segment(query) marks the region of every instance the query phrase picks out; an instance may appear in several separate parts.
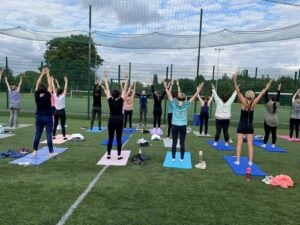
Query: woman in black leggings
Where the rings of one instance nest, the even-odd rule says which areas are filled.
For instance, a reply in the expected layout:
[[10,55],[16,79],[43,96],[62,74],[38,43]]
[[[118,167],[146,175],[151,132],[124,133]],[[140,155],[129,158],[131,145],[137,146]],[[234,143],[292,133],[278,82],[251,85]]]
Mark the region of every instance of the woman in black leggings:
[[101,130],[101,112],[101,86],[100,88],[101,81],[97,79],[94,86],[93,93],[92,115],[91,120],[91,124],[90,128],[92,131],[94,122],[97,114],[98,124],[99,130]]
[[125,75],[125,84],[121,94],[120,95],[120,91],[116,90],[113,91],[111,95],[108,82],[108,76],[106,71],[104,75],[105,87],[101,85],[107,97],[109,105],[110,111],[110,116],[108,122],[108,130],[109,138],[107,146],[107,159],[111,159],[111,153],[112,145],[115,133],[116,133],[117,144],[118,156],[118,160],[124,159],[121,156],[122,141],[123,124],[123,116],[122,112],[124,99],[127,89],[128,85],[128,75]]
[[164,97],[166,93],[165,90],[161,95],[160,91],[156,91],[155,92],[154,87],[152,84],[151,89],[152,87],[152,93],[154,101],[153,115],[154,119],[153,124],[153,126],[156,130],[156,124],[158,127],[158,129],[160,129],[161,119],[162,112],[162,108],[161,104]]

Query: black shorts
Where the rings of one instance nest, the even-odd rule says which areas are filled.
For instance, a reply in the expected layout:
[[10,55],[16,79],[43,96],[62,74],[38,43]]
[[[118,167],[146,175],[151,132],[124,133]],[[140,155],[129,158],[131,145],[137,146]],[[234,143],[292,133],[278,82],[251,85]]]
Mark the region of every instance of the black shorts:
[[237,129],[237,133],[244,134],[254,134],[253,124],[251,124],[253,123],[249,124],[243,122],[239,122]]

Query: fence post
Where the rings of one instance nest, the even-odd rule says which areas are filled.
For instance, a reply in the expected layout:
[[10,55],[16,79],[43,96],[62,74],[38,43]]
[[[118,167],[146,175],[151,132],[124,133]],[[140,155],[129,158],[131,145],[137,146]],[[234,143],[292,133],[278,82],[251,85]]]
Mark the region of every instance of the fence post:
[[118,83],[120,86],[120,77],[121,69],[121,65],[118,65]]
[[297,70],[295,73],[294,80],[294,85],[297,92]]
[[[213,66],[212,77],[212,82],[214,80],[215,70],[215,66]],[[210,112],[210,118],[212,118],[212,114],[213,102],[211,103]]]
[[256,66],[255,70],[255,74],[254,87],[254,92],[256,90],[256,86],[257,78],[258,69]]

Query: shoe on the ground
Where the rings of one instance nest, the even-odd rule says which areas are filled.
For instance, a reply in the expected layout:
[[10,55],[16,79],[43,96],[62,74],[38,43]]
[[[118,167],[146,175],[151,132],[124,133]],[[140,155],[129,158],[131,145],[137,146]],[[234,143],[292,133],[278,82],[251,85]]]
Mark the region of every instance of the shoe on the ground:
[[69,138],[65,137],[64,136],[63,140],[67,140]]
[[109,155],[107,155],[107,159],[111,159],[111,156]]
[[261,144],[263,145],[259,145],[261,146],[259,147],[266,148],[266,144]]
[[177,160],[174,158],[172,158],[172,162],[175,162]]
[[236,165],[240,165],[240,161],[235,161],[234,164]]
[[225,142],[225,146],[228,147],[229,146],[228,142]]
[[253,162],[249,161],[248,164],[250,166],[254,165],[253,164]]
[[52,139],[56,139],[55,135],[54,137],[53,135]]
[[275,148],[275,144],[272,144],[272,148]]
[[33,150],[32,154],[33,156],[37,156],[37,151],[35,150]]
[[213,146],[217,146],[218,144],[219,143],[215,142],[214,141]]
[[122,160],[124,158],[122,156],[118,156],[118,160]]
[[185,159],[180,159],[180,162],[183,162],[184,160]]
[[233,141],[232,139],[231,139],[229,139],[229,143],[231,143],[232,145]]

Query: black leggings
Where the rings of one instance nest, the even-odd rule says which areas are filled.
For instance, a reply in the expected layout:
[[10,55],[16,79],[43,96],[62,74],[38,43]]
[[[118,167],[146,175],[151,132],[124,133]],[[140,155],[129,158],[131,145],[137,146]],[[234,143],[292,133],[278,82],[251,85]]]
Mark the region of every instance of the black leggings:
[[101,114],[102,112],[100,107],[93,107],[92,111],[91,124],[91,131],[93,128],[94,121],[96,117],[97,114],[98,121],[98,125],[100,130],[101,128]]
[[156,123],[160,129],[161,119],[162,111],[160,110],[154,110],[153,113],[154,118],[153,125],[154,129],[156,127]]
[[299,138],[299,129],[300,119],[298,119],[290,118],[290,135],[289,135],[291,139],[293,136],[293,132],[295,129],[296,137],[297,138]]
[[264,141],[263,141],[265,145],[268,141],[270,133],[272,134],[272,144],[275,144],[277,139],[277,125],[276,127],[272,127],[267,124],[265,120],[264,124],[264,128],[265,132]]
[[178,140],[178,136],[179,134],[180,143],[180,147],[181,159],[184,159],[185,147],[186,128],[186,125],[181,126],[173,125],[172,126],[172,158],[175,158],[176,152],[176,148]]
[[140,123],[142,123],[142,119],[144,119],[144,125],[146,125],[147,117],[147,106],[142,107],[141,105],[140,108]]
[[221,119],[216,119],[216,127],[215,142],[219,142],[218,141],[220,137],[221,131],[223,128],[223,133],[225,142],[228,142],[229,140],[229,135],[228,130],[230,122],[230,119],[226,119],[220,120]]
[[205,129],[205,134],[207,134],[208,130],[208,124],[209,114],[207,113],[201,113],[200,116],[200,127],[199,132],[201,135],[203,128],[203,124]]
[[127,121],[127,117],[129,120],[129,128],[132,128],[132,118],[133,110],[124,110],[124,128],[126,128]]
[[122,141],[123,123],[123,119],[121,118],[110,118],[108,124],[108,130],[109,138],[107,146],[107,151],[108,155],[111,155],[111,151],[115,133],[116,131],[117,148],[119,157],[121,155]]
[[57,135],[56,134],[56,132],[59,121],[60,119],[61,126],[63,137],[65,137],[66,133],[65,128],[66,116],[65,109],[60,109],[62,110],[56,110],[54,114],[54,121],[53,136]]
[[168,113],[168,126],[167,137],[171,136],[170,135],[170,134],[172,127],[172,117],[173,113]]

